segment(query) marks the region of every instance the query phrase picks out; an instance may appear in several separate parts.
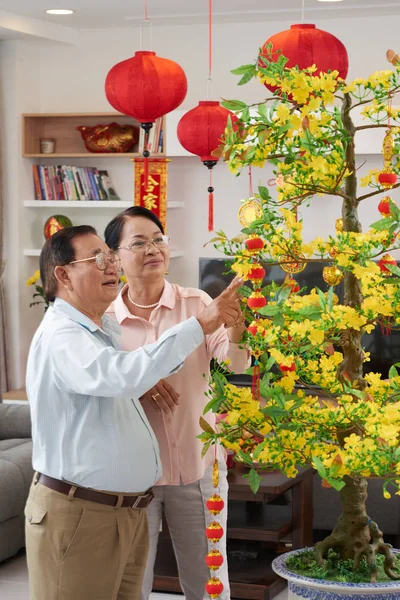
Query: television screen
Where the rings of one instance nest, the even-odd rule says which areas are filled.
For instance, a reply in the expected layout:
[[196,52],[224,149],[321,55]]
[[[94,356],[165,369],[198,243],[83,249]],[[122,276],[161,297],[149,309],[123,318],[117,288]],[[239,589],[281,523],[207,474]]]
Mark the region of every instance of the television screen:
[[[365,370],[381,373],[383,377],[387,377],[390,366],[399,361],[400,363],[400,331],[394,329],[388,336],[378,325],[372,333],[363,335],[363,348],[370,353],[370,362],[365,363]],[[199,287],[214,298],[224,290],[234,276],[226,265],[227,259],[223,258],[200,258]],[[310,263],[303,272],[294,275],[300,286],[310,289],[316,286],[325,292],[329,287],[323,279],[322,274],[323,265],[319,263]],[[274,281],[278,284],[282,283],[286,274],[279,266],[273,266],[266,269],[266,276],[262,285],[266,285]],[[341,302],[343,299],[343,282],[334,288]]]

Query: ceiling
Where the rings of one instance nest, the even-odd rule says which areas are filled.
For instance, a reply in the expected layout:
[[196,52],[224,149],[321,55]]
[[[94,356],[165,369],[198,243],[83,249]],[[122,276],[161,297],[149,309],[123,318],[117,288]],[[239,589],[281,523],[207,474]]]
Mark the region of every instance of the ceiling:
[[[0,0],[0,10],[8,11],[26,17],[31,17],[55,24],[78,29],[99,29],[113,27],[131,27],[143,20],[144,0]],[[265,20],[301,19],[302,0],[233,0],[213,0],[214,22],[223,22]],[[346,17],[400,15],[400,0],[344,0],[340,2],[321,2],[317,0],[304,0],[305,10],[305,21],[314,21],[319,18],[341,18]],[[178,24],[203,23],[207,21],[208,0],[147,0],[149,15],[153,24]],[[45,13],[48,8],[68,8],[76,11],[72,16],[52,16]]]

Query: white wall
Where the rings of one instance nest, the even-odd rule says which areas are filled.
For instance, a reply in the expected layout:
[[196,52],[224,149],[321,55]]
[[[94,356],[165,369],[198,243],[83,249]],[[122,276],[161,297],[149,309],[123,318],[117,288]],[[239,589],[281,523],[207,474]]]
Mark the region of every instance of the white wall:
[[[139,29],[114,30],[81,32],[79,45],[71,46],[36,42],[4,42],[0,48],[1,103],[3,134],[4,175],[7,235],[5,252],[7,260],[6,282],[8,295],[8,318],[12,351],[12,386],[22,385],[27,350],[30,338],[40,318],[41,311],[28,308],[30,291],[25,288],[25,280],[36,267],[35,259],[23,258],[24,236],[31,238],[31,231],[25,232],[24,222],[29,222],[21,203],[31,191],[31,161],[21,158],[20,135],[20,112],[90,112],[111,110],[104,95],[104,82],[107,72],[115,63],[132,55],[139,47]],[[202,247],[210,237],[207,231],[207,198],[208,172],[197,157],[181,158],[172,159],[169,172],[169,200],[185,200],[185,208],[170,212],[168,216],[168,230],[176,245],[186,250],[185,258],[173,260],[169,277],[185,285],[198,285],[198,257],[216,255],[211,246]],[[273,33],[289,27],[289,22],[266,22],[218,25],[214,26],[214,98],[240,98],[252,103],[263,98],[264,88],[254,81],[242,88],[237,87],[237,77],[229,73],[232,68],[255,60],[259,47]],[[348,49],[350,61],[349,77],[364,76],[375,70],[388,68],[384,54],[389,47],[398,51],[400,17],[320,21],[316,25],[338,36]],[[207,27],[202,25],[153,28],[154,49],[160,55],[176,60],[185,69],[189,84],[188,96],[181,108],[190,109],[204,98],[207,71]],[[221,164],[214,169],[215,204],[215,224],[217,229],[222,228],[230,235],[240,230],[236,217],[241,199],[248,195],[247,173],[238,178],[232,176],[225,165]],[[334,221],[340,214],[340,206],[330,198],[315,198],[310,209],[304,209],[306,238],[334,233]],[[132,165],[119,159],[114,174],[115,183],[125,190],[131,190]],[[361,207],[362,221],[366,225],[380,217],[376,210],[377,200],[373,199]],[[381,157],[369,155],[365,168],[379,168],[382,163]],[[254,185],[271,177],[269,168],[265,173],[254,171]]]

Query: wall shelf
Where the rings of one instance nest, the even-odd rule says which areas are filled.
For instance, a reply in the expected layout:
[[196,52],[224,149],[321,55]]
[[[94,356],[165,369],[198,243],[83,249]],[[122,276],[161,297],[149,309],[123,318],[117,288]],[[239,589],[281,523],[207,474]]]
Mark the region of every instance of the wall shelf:
[[[39,257],[41,252],[41,249],[24,249],[24,256],[29,257]],[[184,251],[175,249],[171,249],[170,254],[170,259],[179,258],[184,256]]]
[[[27,208],[76,208],[80,209],[85,208],[99,208],[124,209],[133,206],[132,201],[123,200],[111,201],[75,201],[57,200],[53,201],[41,200],[27,200],[22,204]],[[180,208],[184,207],[184,202],[172,201],[167,204],[167,209]]]

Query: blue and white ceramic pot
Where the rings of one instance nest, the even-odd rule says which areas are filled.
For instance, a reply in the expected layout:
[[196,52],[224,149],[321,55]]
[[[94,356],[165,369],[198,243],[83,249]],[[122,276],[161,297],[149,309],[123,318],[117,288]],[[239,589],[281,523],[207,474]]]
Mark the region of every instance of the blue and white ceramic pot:
[[386,600],[400,600],[400,581],[392,581],[385,583],[370,584],[342,583],[323,580],[317,580],[307,577],[295,574],[290,571],[286,568],[286,562],[289,557],[302,552],[304,550],[296,550],[277,557],[272,564],[273,570],[280,576],[288,581],[288,600]]

